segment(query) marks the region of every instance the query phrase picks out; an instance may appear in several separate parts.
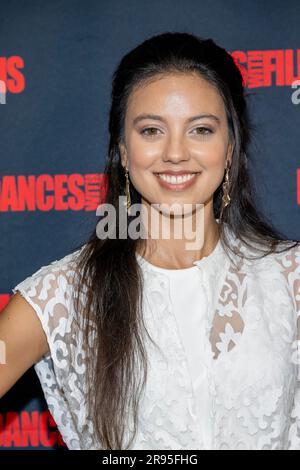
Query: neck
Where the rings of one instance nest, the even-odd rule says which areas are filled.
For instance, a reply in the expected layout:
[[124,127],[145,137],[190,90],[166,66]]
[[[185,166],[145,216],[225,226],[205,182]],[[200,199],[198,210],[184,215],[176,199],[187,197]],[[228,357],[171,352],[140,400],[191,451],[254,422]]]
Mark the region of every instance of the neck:
[[146,221],[148,237],[146,240],[145,251],[141,255],[148,261],[155,265],[169,269],[179,269],[191,267],[194,262],[208,255],[213,251],[219,240],[219,225],[214,218],[213,209],[213,200],[201,206],[201,208],[192,212],[188,215],[175,217],[155,209],[150,210],[150,206],[145,203],[142,207],[146,209],[146,213],[142,211],[142,220],[145,225]]

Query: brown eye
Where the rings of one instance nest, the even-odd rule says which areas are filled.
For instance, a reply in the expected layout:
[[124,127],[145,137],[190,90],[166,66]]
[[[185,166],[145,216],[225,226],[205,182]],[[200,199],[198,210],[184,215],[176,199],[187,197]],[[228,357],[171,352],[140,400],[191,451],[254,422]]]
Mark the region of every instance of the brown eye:
[[197,134],[204,135],[208,135],[214,132],[210,131],[212,130],[205,127],[198,127],[195,130],[201,129],[200,130],[204,132],[197,132]]
[[156,133],[152,133],[152,132],[149,133],[145,132],[150,130],[150,131],[154,130],[152,131],[156,131],[159,129],[152,127],[147,127],[149,128],[145,128],[140,132],[142,135],[151,136],[149,137],[156,135]]

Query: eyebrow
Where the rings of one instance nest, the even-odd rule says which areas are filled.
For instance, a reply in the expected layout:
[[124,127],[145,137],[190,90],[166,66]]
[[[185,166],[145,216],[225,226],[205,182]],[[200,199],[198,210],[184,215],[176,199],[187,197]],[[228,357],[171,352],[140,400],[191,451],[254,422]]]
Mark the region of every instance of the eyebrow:
[[[153,114],[141,114],[139,115],[133,119],[133,125],[142,120],[147,119],[157,120],[166,123],[166,120],[161,116]],[[207,113],[205,114],[199,114],[195,116],[191,117],[186,120],[187,123],[200,119],[205,118],[209,118],[214,120],[218,123],[220,123],[221,119],[217,116],[213,114]]]

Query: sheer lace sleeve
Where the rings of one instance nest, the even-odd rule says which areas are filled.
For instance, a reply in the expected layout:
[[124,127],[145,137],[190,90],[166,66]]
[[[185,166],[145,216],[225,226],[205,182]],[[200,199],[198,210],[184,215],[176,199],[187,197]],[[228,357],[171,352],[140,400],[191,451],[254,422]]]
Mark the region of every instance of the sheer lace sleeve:
[[72,320],[71,297],[74,271],[72,261],[75,253],[72,253],[59,260],[53,261],[49,265],[41,267],[40,269],[15,286],[12,290],[14,294],[19,291],[26,300],[33,308],[40,321],[47,338],[50,354],[56,365],[62,365],[63,357],[63,350],[61,340],[70,329],[70,324]]
[[296,383],[294,400],[290,418],[291,418],[291,423],[289,433],[288,450],[300,450],[300,245],[291,250],[291,254],[289,258],[288,279],[290,285],[295,307],[296,336],[293,345],[292,363],[296,366]]
[[[12,289],[13,293],[19,292],[33,308],[40,321],[47,338],[49,350],[34,366],[42,387],[49,409],[68,448],[73,449],[79,449],[79,425],[74,417],[74,411],[80,416],[80,412],[84,409],[82,405],[84,401],[79,379],[83,370],[83,363],[80,346],[77,344],[73,326],[74,322],[73,293],[75,270],[74,260],[80,249],[61,259],[54,261],[50,264],[42,267],[37,271],[18,284]],[[74,350],[76,354],[74,361],[71,354]]]

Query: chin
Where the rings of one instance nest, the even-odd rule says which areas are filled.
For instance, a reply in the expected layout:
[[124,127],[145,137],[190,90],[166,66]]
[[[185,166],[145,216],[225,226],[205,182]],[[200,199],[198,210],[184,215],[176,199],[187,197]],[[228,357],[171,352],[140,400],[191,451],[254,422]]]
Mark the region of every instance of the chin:
[[171,202],[168,202],[154,203],[153,206],[162,213],[166,215],[172,215],[179,216],[179,217],[184,215],[186,216],[190,214],[191,214],[197,210],[201,210],[203,208],[203,204],[202,203],[186,201],[184,202],[175,201]]

